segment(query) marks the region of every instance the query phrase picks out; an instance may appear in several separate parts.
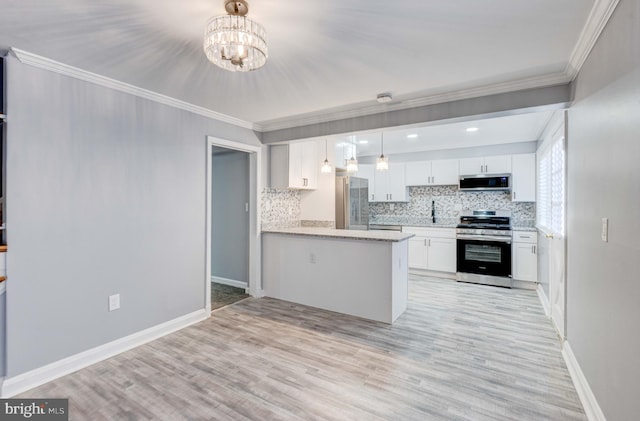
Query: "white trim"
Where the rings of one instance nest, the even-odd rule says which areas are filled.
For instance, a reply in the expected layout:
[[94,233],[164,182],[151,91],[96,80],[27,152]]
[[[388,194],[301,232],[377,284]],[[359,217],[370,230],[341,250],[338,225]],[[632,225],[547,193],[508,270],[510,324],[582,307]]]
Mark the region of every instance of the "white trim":
[[589,421],[607,421],[601,409],[573,352],[568,341],[564,341],[562,349],[562,354],[575,387]]
[[258,146],[207,136],[206,159],[207,164],[206,175],[206,241],[205,248],[206,252],[205,285],[205,308],[209,313],[211,309],[211,281],[212,277],[211,268],[211,229],[212,223],[211,219],[212,205],[211,183],[212,175],[212,160],[213,146],[221,147],[250,153],[250,194],[249,259],[249,274],[248,291],[251,296],[262,297],[264,293],[261,287],[261,211],[262,167],[262,146]]
[[536,289],[539,299],[544,311],[546,316],[549,317],[551,316],[550,312],[550,308],[548,299],[545,293],[541,284],[538,284],[537,289]]
[[211,282],[230,286],[238,288],[248,289],[248,283],[246,282],[230,279],[221,277],[213,276],[212,274],[211,278]]
[[5,378],[0,396],[5,399],[71,373],[119,354],[206,319],[210,316],[210,312],[201,309],[196,311],[119,339],[60,360],[47,365],[13,377]]
[[576,77],[610,18],[618,4],[619,0],[596,0],[578,40],[572,52],[568,63],[564,73],[569,76],[572,80]]
[[22,63],[95,84],[116,90],[180,109],[223,122],[249,129],[256,129],[252,123],[233,117],[199,106],[161,94],[141,88],[113,79],[71,66],[43,57],[15,48],[10,48],[13,55]]

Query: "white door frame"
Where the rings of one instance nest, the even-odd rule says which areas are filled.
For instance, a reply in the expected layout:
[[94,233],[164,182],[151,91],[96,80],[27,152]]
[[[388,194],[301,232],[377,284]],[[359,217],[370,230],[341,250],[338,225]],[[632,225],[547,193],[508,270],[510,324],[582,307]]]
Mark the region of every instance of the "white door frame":
[[212,240],[211,236],[212,216],[212,161],[213,147],[216,146],[249,153],[249,185],[249,269],[249,295],[257,297],[263,296],[263,291],[261,285],[261,239],[260,235],[261,219],[260,211],[261,207],[262,171],[262,147],[250,145],[238,142],[207,136],[206,143],[207,156],[206,161],[207,165],[206,178],[206,250],[205,291],[205,308],[207,312],[211,313],[211,254]]

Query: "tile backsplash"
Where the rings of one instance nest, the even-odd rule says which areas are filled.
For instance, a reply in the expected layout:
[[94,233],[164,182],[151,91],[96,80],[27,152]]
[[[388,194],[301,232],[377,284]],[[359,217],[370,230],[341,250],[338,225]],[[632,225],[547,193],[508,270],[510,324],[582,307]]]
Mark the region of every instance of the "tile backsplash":
[[262,202],[261,217],[262,229],[271,229],[297,227],[301,226],[300,216],[301,206],[301,193],[299,190],[279,189],[266,188],[262,190],[261,201]]
[[458,222],[461,210],[476,210],[480,209],[507,210],[512,213],[512,226],[529,227],[535,224],[535,203],[521,202],[512,202],[510,192],[497,191],[469,192],[465,191],[460,192],[456,186],[422,186],[418,187],[409,187],[409,202],[381,203],[370,203],[370,213],[372,220],[381,223],[386,221],[417,220],[431,219],[432,200],[434,201],[436,222],[444,224],[454,224]]
[[[379,203],[370,203],[370,209],[371,223],[418,224],[422,222],[431,220],[431,201],[435,202],[435,214],[437,223],[455,225],[459,222],[460,210],[476,210],[480,209],[507,210],[512,213],[512,225],[520,227],[533,227],[535,223],[535,203],[521,202],[512,202],[509,192],[460,192],[456,186],[422,186],[418,187],[409,187],[409,202]],[[262,203],[261,216],[263,229],[269,229],[308,226],[335,227],[335,221],[301,221],[301,192],[297,190],[264,188],[262,192]]]

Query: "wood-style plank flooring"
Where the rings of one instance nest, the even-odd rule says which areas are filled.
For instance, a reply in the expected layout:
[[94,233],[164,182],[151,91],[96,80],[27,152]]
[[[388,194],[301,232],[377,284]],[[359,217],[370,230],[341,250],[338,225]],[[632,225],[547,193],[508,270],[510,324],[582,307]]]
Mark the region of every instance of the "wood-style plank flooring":
[[560,344],[533,291],[513,290],[429,278],[411,277],[409,308],[392,326],[267,298],[244,300],[214,312],[210,319],[24,393],[21,397],[69,397],[71,420],[475,420],[587,420],[560,353]]

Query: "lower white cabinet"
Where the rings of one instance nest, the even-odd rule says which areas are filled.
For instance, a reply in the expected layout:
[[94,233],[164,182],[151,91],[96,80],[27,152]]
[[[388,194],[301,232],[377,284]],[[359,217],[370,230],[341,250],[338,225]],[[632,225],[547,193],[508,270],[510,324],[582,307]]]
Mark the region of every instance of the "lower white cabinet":
[[456,234],[455,229],[450,228],[403,227],[403,232],[415,234],[415,237],[409,239],[408,249],[408,262],[409,268],[455,273],[456,271]]
[[512,278],[516,280],[537,282],[537,233],[525,231],[521,232],[516,231],[513,235],[512,250]]

